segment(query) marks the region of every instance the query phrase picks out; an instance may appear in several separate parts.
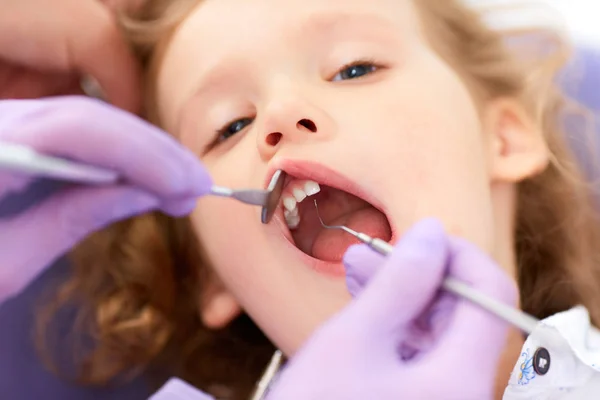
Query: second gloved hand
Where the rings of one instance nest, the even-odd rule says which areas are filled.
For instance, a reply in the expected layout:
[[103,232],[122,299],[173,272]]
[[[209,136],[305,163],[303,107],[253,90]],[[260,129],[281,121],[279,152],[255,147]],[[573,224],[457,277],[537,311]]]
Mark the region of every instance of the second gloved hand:
[[[178,216],[190,213],[198,197],[209,192],[212,184],[211,178],[197,158],[165,133],[133,115],[101,102],[81,97],[64,97],[42,100],[12,100],[0,101],[0,140],[29,146],[42,153],[67,157],[84,163],[114,170],[122,177],[122,181],[114,185],[96,186],[68,186],[46,199],[34,199],[34,205],[19,214],[0,218],[0,301],[17,294],[49,264],[91,233],[119,220],[153,210],[158,210]],[[25,176],[0,169],[0,203],[10,195],[19,202],[19,191],[27,186],[31,179]]]
[[439,292],[444,277],[449,274],[468,283],[483,293],[512,305],[516,299],[516,286],[498,266],[473,245],[447,237],[439,223],[429,220],[418,224],[403,237],[389,258],[377,256],[364,246],[352,247],[345,256],[349,288],[356,296],[353,303],[323,325],[293,357],[268,396],[268,400],[293,400],[330,399],[363,400],[369,399],[388,400],[441,399],[448,400],[490,400],[493,395],[497,364],[503,350],[508,326],[501,320],[472,304]]

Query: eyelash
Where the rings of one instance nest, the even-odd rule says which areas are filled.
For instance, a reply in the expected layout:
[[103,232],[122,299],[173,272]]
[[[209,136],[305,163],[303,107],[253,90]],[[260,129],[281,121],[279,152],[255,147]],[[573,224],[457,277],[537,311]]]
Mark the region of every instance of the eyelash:
[[[217,131],[217,137],[215,145],[226,141],[229,137],[233,136],[243,130],[247,126],[253,122],[253,118],[244,117],[244,118],[237,119],[227,123]],[[365,59],[360,59],[347,64],[338,69],[335,75],[329,79],[333,82],[336,82],[335,77],[342,73],[344,71],[354,67],[363,66],[367,66],[371,67],[369,71],[365,75],[354,78],[346,79],[347,80],[355,80],[360,79],[367,75],[377,72],[382,66],[372,59],[369,58]],[[230,132],[230,128],[235,124],[239,123],[247,122],[248,124],[243,127],[238,131],[234,132]],[[229,134],[231,136],[225,136]]]
[[365,75],[347,80],[355,80],[360,79],[367,75],[371,74],[377,71],[383,67],[376,60],[369,58],[365,58],[363,59],[359,59],[355,61],[349,63],[342,66],[330,80],[336,82],[335,77],[340,74],[344,71],[350,68],[361,66],[369,66],[373,68]]
[[[248,126],[252,122],[253,118],[243,117],[245,118],[240,118],[227,123],[221,128],[217,132],[217,143],[223,142],[232,136],[238,133],[246,127],[247,125],[242,128],[238,131],[234,132],[229,132],[230,128],[235,124],[242,122],[248,122]],[[225,135],[230,134],[230,137]]]

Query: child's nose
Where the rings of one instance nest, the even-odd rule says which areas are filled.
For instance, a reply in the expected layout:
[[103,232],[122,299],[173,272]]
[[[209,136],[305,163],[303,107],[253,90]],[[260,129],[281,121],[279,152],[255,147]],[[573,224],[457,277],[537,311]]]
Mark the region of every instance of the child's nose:
[[[298,134],[300,135],[313,133],[318,133],[318,128],[316,124],[312,119],[302,118],[296,122],[295,128],[290,129],[286,130],[286,135]],[[283,132],[276,131],[274,132],[267,132],[264,140],[267,146],[273,147],[277,146],[284,136]]]
[[328,115],[318,107],[307,100],[299,98],[290,98],[286,101],[280,101],[269,105],[263,112],[263,117],[257,144],[262,157],[269,160],[278,150],[282,146],[286,143],[299,143],[309,140],[314,140],[326,136],[326,133],[332,131],[332,124]]

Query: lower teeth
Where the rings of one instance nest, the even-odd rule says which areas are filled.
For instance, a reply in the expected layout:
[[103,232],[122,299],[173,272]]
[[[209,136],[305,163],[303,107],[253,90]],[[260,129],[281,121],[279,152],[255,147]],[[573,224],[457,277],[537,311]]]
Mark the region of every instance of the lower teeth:
[[284,213],[285,219],[289,229],[295,229],[299,226],[300,220],[300,218],[298,208],[296,208],[291,212],[286,210]]

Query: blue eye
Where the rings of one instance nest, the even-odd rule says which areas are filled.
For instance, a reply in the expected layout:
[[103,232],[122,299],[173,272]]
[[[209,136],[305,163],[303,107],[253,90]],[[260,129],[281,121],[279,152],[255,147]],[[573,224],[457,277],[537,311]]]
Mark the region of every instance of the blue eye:
[[235,122],[230,123],[218,131],[218,140],[223,141],[229,138],[237,133],[241,131],[252,122],[252,118],[243,118],[233,121]]
[[345,66],[333,77],[332,81],[337,81],[357,79],[367,75],[376,71],[378,68],[374,63],[366,61],[359,61]]

